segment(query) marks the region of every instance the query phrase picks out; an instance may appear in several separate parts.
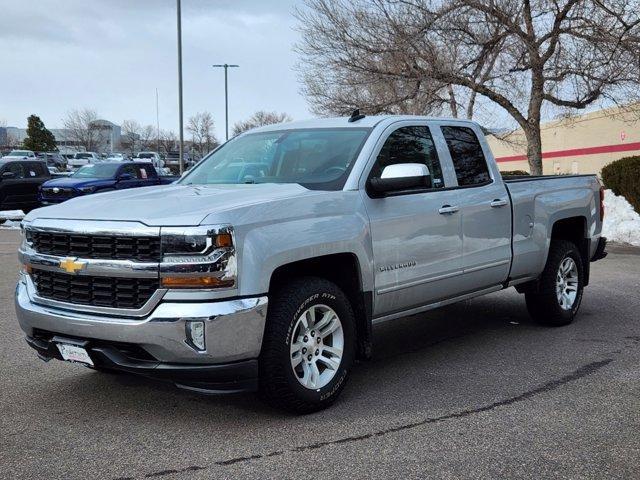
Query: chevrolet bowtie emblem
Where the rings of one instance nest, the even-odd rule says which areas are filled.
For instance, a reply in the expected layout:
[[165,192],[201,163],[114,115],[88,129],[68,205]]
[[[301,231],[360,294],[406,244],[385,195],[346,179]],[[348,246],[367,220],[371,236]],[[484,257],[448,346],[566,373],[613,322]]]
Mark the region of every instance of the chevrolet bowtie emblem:
[[86,265],[86,263],[77,261],[77,259],[72,257],[68,257],[60,261],[59,266],[61,269],[68,273],[73,274],[83,269]]

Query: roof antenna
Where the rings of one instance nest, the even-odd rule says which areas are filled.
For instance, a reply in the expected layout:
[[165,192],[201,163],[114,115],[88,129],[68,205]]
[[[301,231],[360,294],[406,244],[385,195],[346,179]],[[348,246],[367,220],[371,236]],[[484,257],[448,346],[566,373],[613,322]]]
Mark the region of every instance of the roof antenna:
[[364,118],[365,118],[365,115],[360,113],[360,110],[361,109],[357,108],[352,113],[348,121],[349,123],[355,122]]

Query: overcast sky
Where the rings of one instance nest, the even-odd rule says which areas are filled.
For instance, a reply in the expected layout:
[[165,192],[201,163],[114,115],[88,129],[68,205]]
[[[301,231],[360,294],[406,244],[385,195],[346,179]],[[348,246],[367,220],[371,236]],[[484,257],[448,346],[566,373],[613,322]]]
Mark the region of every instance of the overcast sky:
[[[0,0],[0,59],[0,120],[11,126],[25,127],[27,116],[34,113],[40,116],[49,128],[61,127],[66,112],[73,109],[92,108],[103,118],[120,124],[124,119],[134,119],[144,124],[155,124],[155,89],[159,91],[160,128],[177,130],[177,61],[175,0]],[[300,0],[182,0],[183,20],[183,68],[185,119],[199,111],[211,111],[216,121],[216,135],[224,138],[224,90],[223,70],[210,67],[215,63],[237,63],[241,68],[230,70],[230,126],[261,109],[287,112],[297,120],[311,116],[302,95],[294,68],[297,58],[292,48],[298,37],[292,12]]]

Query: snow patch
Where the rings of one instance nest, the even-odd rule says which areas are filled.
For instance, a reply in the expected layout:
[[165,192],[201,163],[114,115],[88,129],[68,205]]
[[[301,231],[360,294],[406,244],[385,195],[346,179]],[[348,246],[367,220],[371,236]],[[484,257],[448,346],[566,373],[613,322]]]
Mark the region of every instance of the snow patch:
[[20,228],[20,221],[8,220],[4,221],[6,222],[0,224],[0,229],[5,229],[16,230]]
[[21,220],[25,215],[23,211],[21,210],[7,210],[5,211],[0,211],[0,220]]
[[602,231],[602,235],[610,241],[630,244],[636,246],[640,246],[640,216],[623,196],[617,196],[610,190],[605,190],[604,205],[605,203],[605,213]]
[[20,221],[25,215],[22,210],[9,210],[5,211],[0,211],[0,229],[20,229]]

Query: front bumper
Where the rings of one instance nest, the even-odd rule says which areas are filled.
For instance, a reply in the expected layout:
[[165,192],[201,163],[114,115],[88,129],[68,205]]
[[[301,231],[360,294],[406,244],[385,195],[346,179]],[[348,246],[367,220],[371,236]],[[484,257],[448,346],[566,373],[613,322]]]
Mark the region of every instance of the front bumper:
[[[246,390],[254,386],[257,376],[257,362],[262,342],[268,302],[267,296],[214,302],[160,302],[150,314],[143,318],[132,318],[92,314],[43,305],[34,302],[27,287],[27,279],[23,276],[18,283],[15,300],[18,322],[27,336],[27,340],[44,358],[58,358],[54,338],[59,337],[87,343],[87,350],[97,366],[127,371],[166,379],[182,385],[209,390]],[[190,321],[203,321],[205,325],[206,350],[198,351],[187,342],[186,324]],[[148,355],[130,354],[131,351],[142,351]],[[229,384],[229,388],[222,388],[221,383]]]

